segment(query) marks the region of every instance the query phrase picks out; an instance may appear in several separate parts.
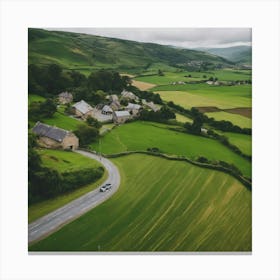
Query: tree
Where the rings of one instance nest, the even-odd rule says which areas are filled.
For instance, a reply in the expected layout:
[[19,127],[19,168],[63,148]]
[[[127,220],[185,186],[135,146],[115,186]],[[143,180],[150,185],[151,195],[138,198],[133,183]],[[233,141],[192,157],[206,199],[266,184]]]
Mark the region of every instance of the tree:
[[91,143],[95,141],[98,137],[99,136],[99,132],[97,128],[88,126],[88,125],[83,124],[79,124],[77,130],[74,131],[75,134],[79,139],[80,146],[86,146]]
[[159,68],[158,71],[158,76],[164,76],[164,74]]
[[47,99],[47,100],[41,103],[40,106],[40,113],[43,118],[51,118],[57,110],[57,107],[55,103],[52,99]]
[[96,119],[90,116],[86,119],[86,122],[89,126],[94,127],[98,129],[101,128],[102,124]]

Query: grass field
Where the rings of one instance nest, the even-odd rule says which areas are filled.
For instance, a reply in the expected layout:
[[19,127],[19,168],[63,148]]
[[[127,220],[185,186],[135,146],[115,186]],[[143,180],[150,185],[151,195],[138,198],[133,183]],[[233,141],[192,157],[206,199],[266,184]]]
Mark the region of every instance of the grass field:
[[235,133],[231,133],[227,132],[228,133],[223,133],[229,140],[229,142],[235,145],[244,153],[248,155],[252,155],[252,137],[251,135],[247,135]]
[[33,94],[28,94],[28,105],[33,102],[40,102],[45,101],[45,98],[41,96]]
[[159,93],[161,97],[164,101],[173,101],[174,103],[189,109],[189,108],[194,107],[217,107],[221,109],[224,109],[240,107],[251,107],[251,91],[250,87],[244,86],[237,87],[209,87],[198,89],[190,89],[185,91],[175,90],[159,90],[155,93]]
[[229,113],[221,111],[219,112],[215,112],[207,113],[205,114],[209,117],[211,117],[218,121],[223,120],[229,121],[238,126],[242,128],[251,128],[252,126],[252,120],[249,118],[236,114]]
[[[42,161],[42,165],[47,167],[52,168],[60,172],[79,170],[85,168],[95,167],[102,166],[97,161],[87,158],[77,153],[55,150],[39,149],[38,152],[40,154]],[[32,222],[38,218],[47,214],[50,212],[55,210],[69,202],[94,189],[98,186],[104,181],[105,181],[108,175],[106,171],[105,171],[102,177],[97,181],[91,184],[85,186],[78,189],[51,199],[46,200],[32,205],[28,208],[28,222]]]
[[132,85],[140,89],[141,90],[145,91],[157,85],[145,82],[134,80],[132,81]]
[[[187,82],[189,81],[206,80],[211,77],[217,77],[219,81],[246,80],[251,79],[251,70],[246,70],[240,71],[229,69],[224,69],[222,70],[217,70],[206,72],[191,72],[193,71],[187,72],[164,72],[164,76],[160,76],[156,74],[154,75],[138,77],[135,78],[136,80],[148,83],[159,85],[164,85],[169,84],[173,82],[179,81],[183,81]],[[158,67],[157,70],[162,68]],[[189,74],[192,77],[188,77]],[[202,77],[206,75],[206,78]]]
[[[250,177],[251,175],[251,163],[244,159],[227,148],[217,141],[210,139],[189,134],[173,131],[155,123],[145,122],[138,121],[119,126],[103,136],[101,139],[101,152],[105,154],[112,154],[125,151],[144,150],[144,152],[148,148],[157,147],[164,153],[178,155],[183,155],[192,158],[199,156],[204,156],[209,159],[214,160],[222,160],[235,165],[241,170],[243,174]],[[99,151],[99,143],[95,142],[90,146],[94,150]]]
[[176,119],[178,122],[182,122],[183,123],[188,122],[192,123],[194,121],[192,119],[180,114],[176,113],[175,116],[176,114]]
[[122,178],[121,185],[117,193],[110,199],[45,239],[30,247],[29,251],[182,251],[251,251],[251,231],[252,227],[251,220],[251,193],[242,185],[232,177],[221,172],[199,168],[183,162],[171,161],[161,158],[137,154],[114,159],[114,163],[119,167]]

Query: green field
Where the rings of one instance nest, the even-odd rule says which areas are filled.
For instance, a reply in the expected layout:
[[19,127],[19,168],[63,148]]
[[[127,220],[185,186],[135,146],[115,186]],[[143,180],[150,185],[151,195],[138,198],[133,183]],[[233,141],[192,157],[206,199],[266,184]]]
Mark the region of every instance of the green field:
[[230,132],[224,133],[223,131],[223,133],[229,140],[229,142],[235,145],[244,153],[248,155],[252,155],[252,137],[251,135],[247,135],[235,133],[228,133]]
[[[212,77],[217,77],[219,81],[227,81],[246,80],[251,79],[251,70],[245,70],[241,71],[241,70],[224,69],[222,70],[215,70],[207,72],[194,72],[190,71],[178,72],[175,71],[171,72],[164,72],[164,76],[160,76],[156,74],[155,75],[143,76],[136,77],[133,79],[140,81],[160,85],[164,85],[169,84],[173,82],[183,81],[187,82],[191,81],[206,80]],[[157,70],[160,69],[165,70],[158,66]],[[188,77],[189,74],[192,77]],[[203,77],[205,74],[206,78]]]
[[[96,161],[88,158],[76,153],[57,150],[43,149],[37,149],[38,152],[41,157],[42,161],[42,166],[48,167],[56,170],[60,172],[79,170],[86,168],[95,168],[102,165]],[[102,177],[97,181],[91,184],[85,186],[78,189],[51,199],[46,200],[32,205],[28,208],[28,222],[32,222],[38,218],[44,216],[50,212],[55,210],[69,202],[94,189],[102,183],[108,177],[107,171],[105,171]]]
[[252,228],[251,213],[251,193],[240,183],[232,177],[221,172],[199,168],[184,162],[172,161],[156,157],[136,154],[114,159],[114,163],[118,166],[122,177],[121,185],[117,193],[110,199],[45,239],[29,247],[29,251],[182,251],[252,251],[251,232]]
[[184,91],[177,90],[159,90],[155,93],[159,93],[161,97],[164,101],[172,101],[177,104],[188,109],[192,107],[217,107],[221,109],[225,109],[241,107],[251,107],[251,90],[250,86],[222,87],[204,87],[195,89],[195,88]]
[[[199,156],[203,156],[212,160],[222,160],[235,165],[241,170],[243,174],[250,177],[251,175],[251,163],[230,150],[217,141],[207,138],[174,131],[164,128],[164,125],[159,125],[156,123],[138,121],[119,126],[103,136],[100,142],[101,152],[105,154],[112,154],[126,151],[145,150],[149,148],[155,147],[159,148],[161,152],[176,155],[183,155],[192,158]],[[90,145],[93,150],[99,151],[99,143],[97,142]]]
[[234,114],[226,112],[221,111],[219,112],[204,113],[209,117],[211,117],[218,121],[223,120],[229,121],[238,126],[242,128],[251,128],[252,126],[252,120],[249,118],[242,116],[238,114]]
[[179,122],[183,123],[188,122],[192,123],[194,121],[192,119],[180,114],[176,113],[175,116],[176,114],[176,120]]
[[46,100],[47,99],[43,97],[38,95],[32,94],[28,94],[28,105],[33,102],[41,102]]

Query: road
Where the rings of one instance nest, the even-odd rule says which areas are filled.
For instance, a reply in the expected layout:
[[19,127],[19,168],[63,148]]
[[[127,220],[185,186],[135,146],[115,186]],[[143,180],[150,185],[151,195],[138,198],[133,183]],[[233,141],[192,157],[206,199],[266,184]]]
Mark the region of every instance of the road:
[[28,225],[28,242],[29,244],[35,241],[37,241],[45,237],[63,226],[73,220],[95,207],[113,195],[117,190],[120,184],[120,175],[117,167],[109,160],[103,157],[98,156],[92,153],[80,150],[74,151],[85,156],[96,160],[103,164],[108,172],[108,177],[106,181],[102,185],[106,183],[111,183],[112,187],[109,191],[105,192],[100,192],[98,188],[78,198],[58,209],[42,217]]

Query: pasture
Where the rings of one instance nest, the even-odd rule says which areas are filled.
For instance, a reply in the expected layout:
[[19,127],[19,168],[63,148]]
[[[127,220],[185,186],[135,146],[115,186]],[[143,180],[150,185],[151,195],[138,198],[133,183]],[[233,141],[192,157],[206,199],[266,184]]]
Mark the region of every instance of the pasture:
[[[182,155],[193,159],[198,156],[203,156],[212,160],[222,160],[235,165],[241,170],[244,175],[251,177],[251,163],[230,150],[217,141],[207,138],[179,132],[164,128],[164,125],[159,125],[156,123],[139,121],[131,123],[125,124],[115,128],[100,138],[100,144],[101,152],[105,154],[113,154],[128,151],[140,150],[145,151],[149,148],[156,147],[163,153],[174,155]],[[92,150],[99,151],[99,143],[95,142],[90,146]]]
[[[79,170],[86,168],[102,166],[97,161],[87,158],[79,154],[73,152],[69,152],[57,150],[43,149],[37,149],[38,152],[42,160],[42,166],[54,169],[60,172]],[[29,223],[55,210],[73,200],[83,195],[99,186],[108,177],[107,171],[105,171],[102,177],[98,181],[62,195],[30,205],[28,209],[28,221]]]
[[193,121],[192,119],[185,116],[181,114],[177,113],[175,114],[176,116],[176,120],[179,122],[183,123],[187,122],[192,123]]
[[33,102],[41,102],[46,100],[47,99],[43,97],[38,95],[32,94],[28,94],[28,105]]
[[244,153],[248,155],[252,155],[252,136],[250,135],[246,135],[237,133],[223,132],[223,133],[229,140],[229,142],[235,145]]
[[107,201],[97,207],[43,240],[29,247],[29,251],[133,251],[137,252],[146,251],[193,251],[197,252],[222,251],[252,251],[251,233],[252,229],[251,212],[251,193],[240,183],[232,177],[221,172],[200,168],[184,162],[173,161],[151,156],[137,154],[113,159],[114,163],[118,166],[122,176],[121,185],[117,193]]
[[215,112],[205,113],[207,116],[211,118],[211,117],[218,121],[223,120],[229,121],[238,126],[242,128],[251,128],[252,126],[252,120],[249,118],[245,117],[241,115],[229,113],[221,111],[219,112]]

